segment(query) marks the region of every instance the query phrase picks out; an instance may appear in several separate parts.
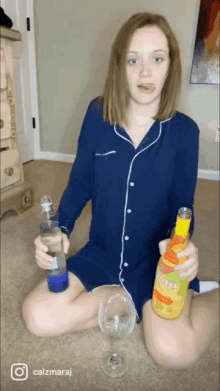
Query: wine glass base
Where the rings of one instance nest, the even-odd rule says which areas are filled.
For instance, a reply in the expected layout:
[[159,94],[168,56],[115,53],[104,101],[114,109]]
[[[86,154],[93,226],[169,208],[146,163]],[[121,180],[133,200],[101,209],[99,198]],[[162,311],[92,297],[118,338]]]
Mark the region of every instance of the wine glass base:
[[128,364],[125,353],[121,351],[117,352],[118,354],[113,353],[113,351],[108,351],[103,355],[102,362],[102,367],[105,374],[113,378],[120,377],[121,377],[127,372],[128,368]]

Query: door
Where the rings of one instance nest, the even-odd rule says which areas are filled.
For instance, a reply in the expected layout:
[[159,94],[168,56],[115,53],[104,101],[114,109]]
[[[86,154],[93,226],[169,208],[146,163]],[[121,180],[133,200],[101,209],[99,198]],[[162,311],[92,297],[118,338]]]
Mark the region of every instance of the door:
[[[33,0],[1,0],[1,6],[8,17],[9,16],[13,23],[12,29],[19,30],[22,36],[22,41],[13,41],[14,51],[14,60],[13,64],[14,70],[14,92],[15,106],[16,128],[18,140],[18,145],[22,163],[32,160],[38,156],[40,151],[39,138],[39,119],[38,110],[37,87],[36,71],[34,30],[33,27]],[[30,31],[28,31],[28,26],[30,26]],[[27,18],[29,19],[27,24]]]

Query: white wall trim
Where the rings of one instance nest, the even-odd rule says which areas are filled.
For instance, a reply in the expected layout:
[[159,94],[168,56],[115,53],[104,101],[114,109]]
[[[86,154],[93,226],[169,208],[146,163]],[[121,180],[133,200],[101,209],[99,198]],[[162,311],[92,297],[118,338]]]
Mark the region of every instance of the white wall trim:
[[220,178],[220,172],[218,171],[213,170],[209,170],[199,169],[198,172],[198,178],[201,179],[214,180],[218,180],[219,182]]
[[31,107],[32,113],[32,117],[36,117],[35,118],[36,129],[32,129],[33,133],[34,141],[34,159],[40,159],[40,127],[39,114],[38,99],[38,95],[37,84],[38,86],[37,77],[37,70],[36,68],[37,64],[35,46],[35,38],[34,19],[34,15],[33,10],[34,12],[33,0],[26,0],[27,4],[27,17],[30,17],[31,30],[28,34],[28,41],[27,43],[29,47],[29,61],[30,81]]
[[[36,160],[49,160],[63,162],[73,163],[76,155],[64,154],[59,153],[47,152],[40,151],[40,152]],[[199,179],[216,180],[220,181],[220,176],[219,172],[220,171],[199,169],[198,172],[198,177]]]
[[65,154],[49,152],[40,151],[38,155],[36,160],[49,160],[61,162],[73,163],[76,155]]

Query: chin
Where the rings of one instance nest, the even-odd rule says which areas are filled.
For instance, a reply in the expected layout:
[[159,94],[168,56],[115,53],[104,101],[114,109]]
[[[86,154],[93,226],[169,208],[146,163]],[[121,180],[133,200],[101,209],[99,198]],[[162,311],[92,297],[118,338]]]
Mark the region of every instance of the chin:
[[146,97],[131,97],[131,100],[137,104],[144,105],[150,105],[160,98],[160,95],[154,94],[150,95],[152,96]]

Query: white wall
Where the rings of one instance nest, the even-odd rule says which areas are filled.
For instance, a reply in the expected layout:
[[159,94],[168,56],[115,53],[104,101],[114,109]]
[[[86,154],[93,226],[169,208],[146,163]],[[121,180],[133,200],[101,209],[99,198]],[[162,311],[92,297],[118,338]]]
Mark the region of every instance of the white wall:
[[216,130],[219,123],[219,85],[195,84],[190,84],[190,77],[199,10],[201,0],[112,0],[108,2],[101,0],[61,0],[34,1],[34,22],[35,34],[40,126],[41,156],[59,160],[71,161],[76,151],[77,141],[84,115],[90,101],[102,92],[107,72],[111,47],[119,29],[123,23],[135,13],[148,11],[163,14],[167,19],[177,37],[180,46],[183,71],[181,97],[178,109],[193,118],[197,123],[200,129],[200,145],[199,170],[219,170],[219,143],[215,143]]

